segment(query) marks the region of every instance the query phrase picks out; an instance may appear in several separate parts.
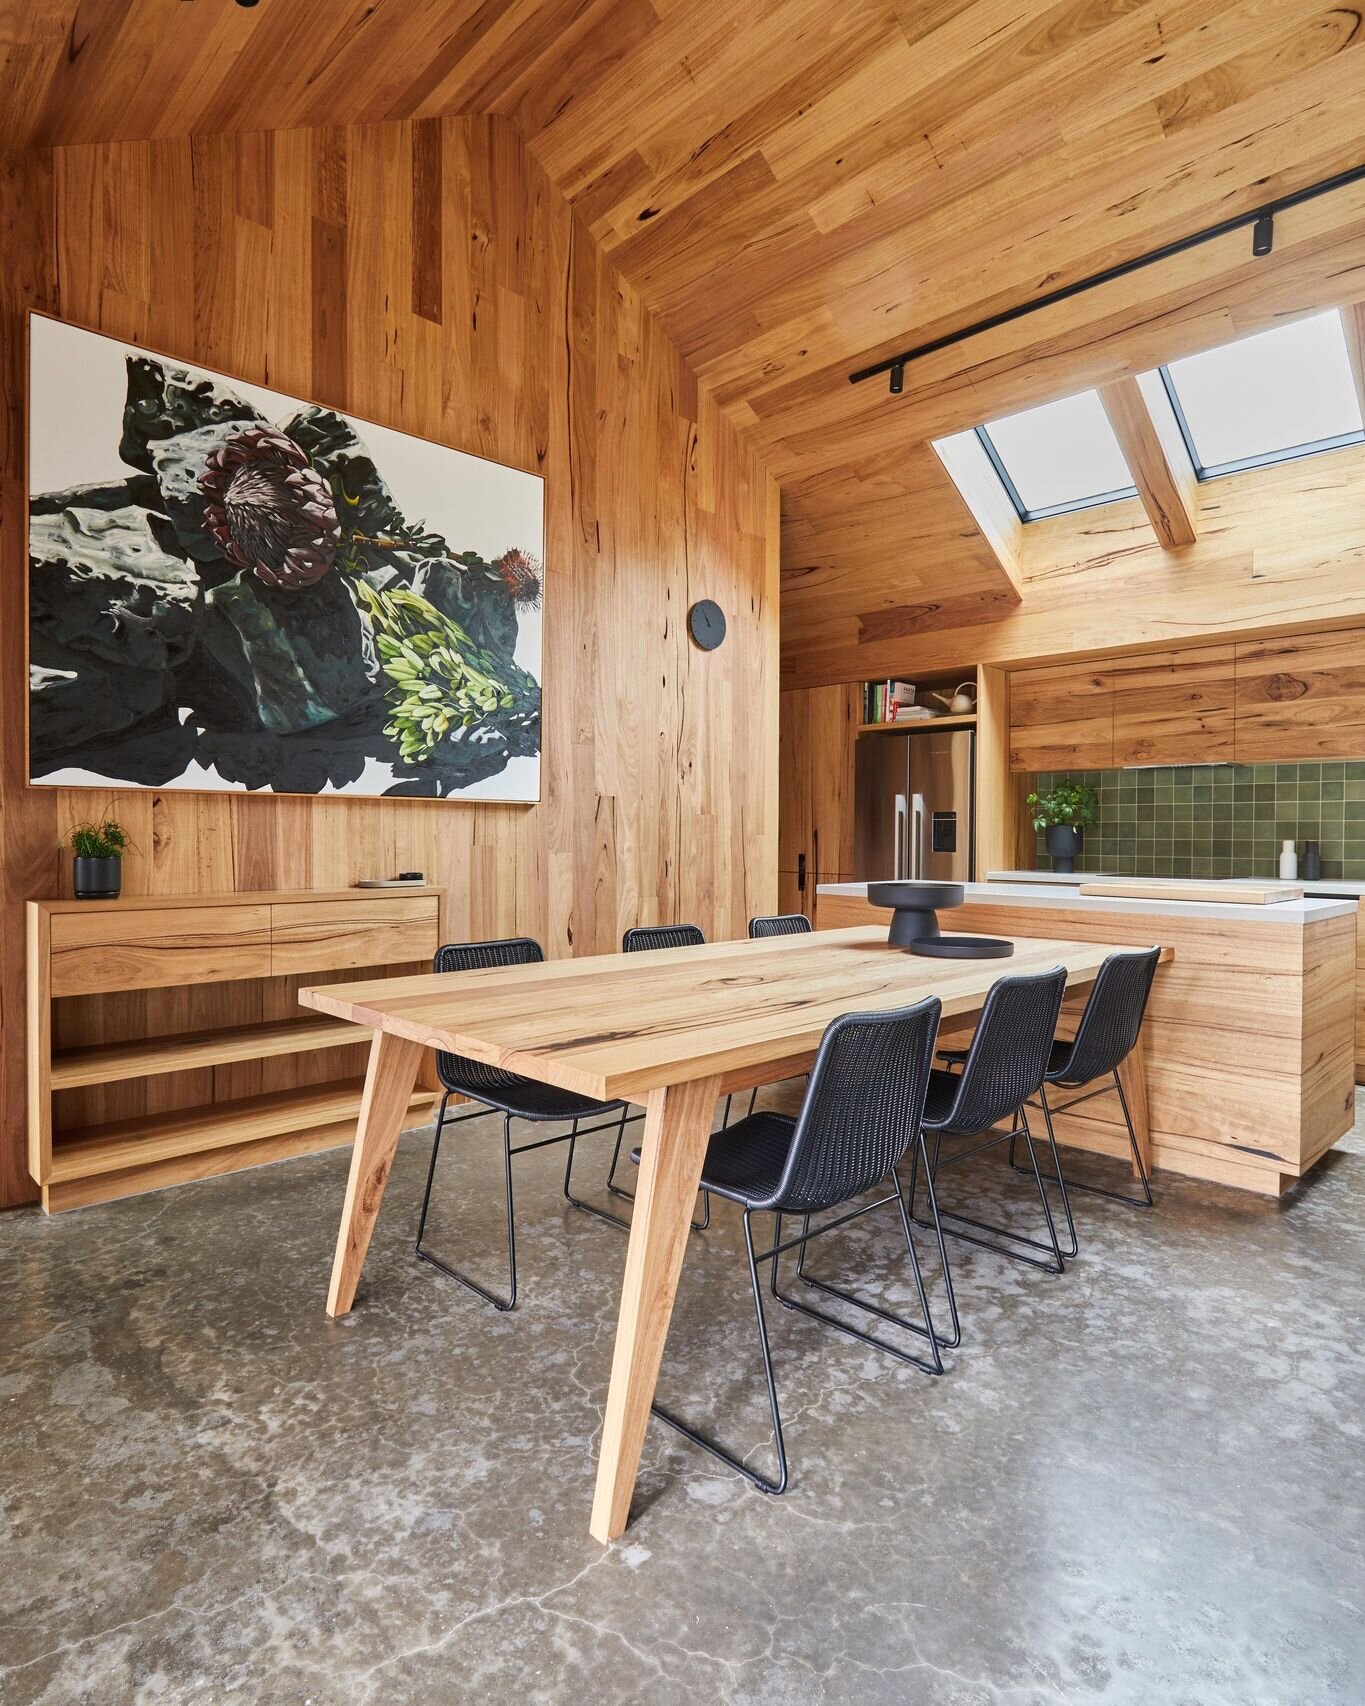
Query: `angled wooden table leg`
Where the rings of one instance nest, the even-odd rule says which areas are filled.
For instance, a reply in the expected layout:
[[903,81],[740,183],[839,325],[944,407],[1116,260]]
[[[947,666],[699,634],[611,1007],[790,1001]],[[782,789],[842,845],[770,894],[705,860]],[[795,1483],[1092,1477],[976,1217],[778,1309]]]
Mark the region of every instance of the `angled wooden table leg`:
[[[1118,1068],[1118,1075],[1133,1123],[1138,1149],[1150,1181],[1153,1168],[1150,1121],[1144,1055],[1144,1039],[1140,1033],[1138,1040]],[[1138,1177],[1138,1169],[1135,1164],[1131,1167],[1134,1177]]]
[[327,1312],[334,1317],[350,1311],[423,1055],[424,1046],[377,1029],[373,1038],[328,1295]]
[[646,1101],[646,1117],[609,1392],[606,1406],[590,1532],[603,1544],[620,1536],[628,1525],[630,1506],[716,1102],[720,1080],[707,1078],[651,1092]]

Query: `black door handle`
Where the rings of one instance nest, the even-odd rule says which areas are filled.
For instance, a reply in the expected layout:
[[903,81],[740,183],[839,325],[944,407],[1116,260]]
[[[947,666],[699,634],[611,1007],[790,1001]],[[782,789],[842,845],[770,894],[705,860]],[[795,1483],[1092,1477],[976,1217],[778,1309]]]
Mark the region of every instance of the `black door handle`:
[[797,871],[797,888],[799,893],[804,893],[806,885],[806,857],[805,852],[798,854]]

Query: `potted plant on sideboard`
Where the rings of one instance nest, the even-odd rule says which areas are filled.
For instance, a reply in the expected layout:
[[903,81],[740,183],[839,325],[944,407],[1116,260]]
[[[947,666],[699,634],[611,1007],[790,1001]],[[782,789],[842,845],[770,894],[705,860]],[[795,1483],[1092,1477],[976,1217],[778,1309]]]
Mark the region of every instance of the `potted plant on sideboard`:
[[1026,796],[1035,830],[1045,830],[1047,849],[1055,872],[1067,874],[1075,872],[1075,859],[1082,851],[1084,829],[1096,822],[1097,802],[1094,789],[1083,783],[1063,781],[1041,794],[1033,793]]
[[130,839],[121,825],[111,817],[76,825],[70,830],[69,843],[74,856],[73,867],[74,896],[79,899],[116,899],[121,891],[122,860],[124,852],[131,847]]

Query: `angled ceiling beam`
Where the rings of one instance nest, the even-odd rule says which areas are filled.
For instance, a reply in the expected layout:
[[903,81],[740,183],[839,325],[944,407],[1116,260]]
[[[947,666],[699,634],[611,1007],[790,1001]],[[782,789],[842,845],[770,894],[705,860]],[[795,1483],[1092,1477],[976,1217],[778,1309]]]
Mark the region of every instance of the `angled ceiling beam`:
[[1006,577],[1016,599],[1022,598],[1023,576],[1021,564],[1022,524],[1015,509],[974,433],[962,433],[932,444],[948,475],[955,492],[990,548]]
[[1357,302],[1342,305],[1340,311],[1356,392],[1363,415],[1365,415],[1365,303]]
[[1197,536],[1198,486],[1187,452],[1169,435],[1163,437],[1148,408],[1137,380],[1129,377],[1099,387],[1099,395],[1138,490],[1138,494],[1160,544],[1168,551],[1193,544]]

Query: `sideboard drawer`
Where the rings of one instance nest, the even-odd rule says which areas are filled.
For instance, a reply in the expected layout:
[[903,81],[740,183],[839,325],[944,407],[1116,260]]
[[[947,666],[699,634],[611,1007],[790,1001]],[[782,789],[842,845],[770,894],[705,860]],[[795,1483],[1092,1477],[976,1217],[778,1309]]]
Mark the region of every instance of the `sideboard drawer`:
[[438,899],[434,896],[396,896],[335,903],[326,901],[282,904],[272,907],[271,973],[276,975],[430,960],[438,944]]
[[60,997],[271,976],[271,907],[263,905],[248,906],[117,909],[54,913],[50,927],[50,996]]

